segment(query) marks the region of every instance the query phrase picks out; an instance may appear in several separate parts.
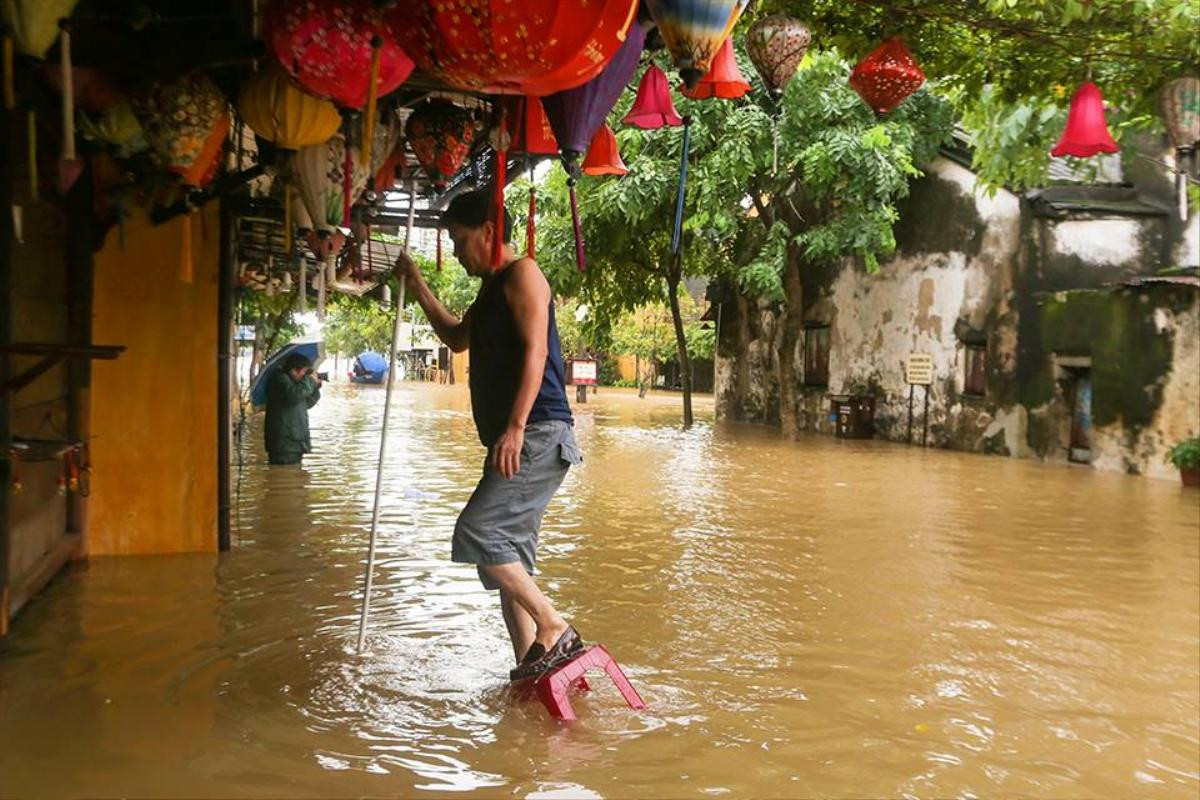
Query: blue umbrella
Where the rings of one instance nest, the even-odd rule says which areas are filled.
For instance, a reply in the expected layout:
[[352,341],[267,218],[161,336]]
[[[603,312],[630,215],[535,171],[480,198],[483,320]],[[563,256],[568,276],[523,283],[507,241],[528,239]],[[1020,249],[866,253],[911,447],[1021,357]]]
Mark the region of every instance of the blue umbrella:
[[265,406],[270,379],[281,366],[284,360],[292,353],[299,353],[305,356],[315,365],[324,357],[323,341],[300,341],[290,343],[279,350],[269,358],[251,388],[251,401],[254,406]]

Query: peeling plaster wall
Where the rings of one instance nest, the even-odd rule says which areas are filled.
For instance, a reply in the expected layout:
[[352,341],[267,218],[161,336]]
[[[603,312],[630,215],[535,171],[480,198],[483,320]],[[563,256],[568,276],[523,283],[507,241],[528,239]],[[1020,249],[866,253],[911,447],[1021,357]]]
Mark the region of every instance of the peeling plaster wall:
[[[800,314],[806,328],[829,325],[829,378],[827,386],[805,386],[803,335],[794,350],[798,428],[832,434],[829,394],[868,394],[876,398],[876,436],[898,441],[907,439],[908,388],[903,367],[910,352],[933,356],[935,381],[930,388],[928,444],[972,451],[1055,460],[1067,458],[1060,434],[1070,426],[1055,359],[1058,352],[1094,355],[1093,465],[1099,469],[1175,477],[1174,468],[1161,462],[1166,448],[1200,430],[1200,292],[1190,286],[1113,290],[1114,281],[1152,274],[1166,266],[1193,265],[1200,252],[1196,214],[1184,225],[1156,211],[1125,215],[1109,212],[1040,213],[1031,203],[1003,190],[990,197],[976,190],[974,174],[948,159],[939,159],[913,187],[896,227],[897,253],[873,275],[850,261],[835,267],[799,266],[803,300],[788,313]],[[717,410],[720,417],[776,425],[780,423],[779,345],[784,307],[728,294],[716,365]],[[964,394],[966,343],[987,345],[987,392],[982,396]],[[920,386],[915,391],[913,440],[920,442],[923,395]]]
[[[929,390],[929,444],[961,449],[1020,454],[1023,439],[1022,416],[1011,412],[1016,395],[1002,389],[1015,378],[1016,322],[1010,304],[1017,263],[1020,258],[1020,200],[1004,191],[991,198],[975,191],[973,173],[944,158],[935,163],[907,206],[908,215],[920,214],[915,224],[897,226],[898,254],[873,275],[848,264],[839,271],[830,286],[811,286],[806,324],[831,324],[829,387],[802,389],[802,427],[831,432],[826,394],[873,394],[876,398],[876,436],[896,440],[907,439],[908,391],[904,368],[910,353],[927,353],[934,358],[934,383]],[[988,344],[989,392],[983,397],[963,395],[966,341]],[[919,386],[914,393],[914,440],[920,440],[925,390]]]

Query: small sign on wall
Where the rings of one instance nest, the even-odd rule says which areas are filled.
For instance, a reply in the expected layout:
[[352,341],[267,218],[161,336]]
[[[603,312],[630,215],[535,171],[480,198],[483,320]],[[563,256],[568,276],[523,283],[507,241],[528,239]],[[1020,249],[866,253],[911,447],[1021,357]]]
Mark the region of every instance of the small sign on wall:
[[931,354],[923,353],[911,353],[906,363],[906,382],[911,385],[931,385],[933,381],[933,358]]
[[591,359],[569,359],[568,364],[568,385],[596,385],[598,376],[598,361]]

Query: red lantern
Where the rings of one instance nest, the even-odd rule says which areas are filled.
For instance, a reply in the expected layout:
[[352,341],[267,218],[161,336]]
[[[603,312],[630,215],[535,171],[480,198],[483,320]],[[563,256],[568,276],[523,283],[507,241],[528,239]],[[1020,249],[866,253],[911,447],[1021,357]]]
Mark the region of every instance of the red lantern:
[[900,37],[893,37],[884,42],[857,65],[850,76],[849,83],[865,102],[880,115],[890,112],[917,90],[925,82],[925,77]]
[[750,91],[750,85],[742,76],[737,64],[731,38],[727,38],[714,58],[708,72],[690,89],[685,85],[679,87],[681,93],[688,98],[696,100],[713,98],[728,99],[740,98]]
[[[383,96],[399,87],[408,77],[415,65],[398,44],[388,16],[379,10],[375,0],[276,0],[267,12],[267,44],[280,63],[297,82],[312,94],[329,99],[346,108],[363,109],[368,100],[371,71],[377,71],[377,96]],[[373,59],[378,56],[378,70],[373,70]]]
[[684,123],[673,104],[666,75],[657,65],[652,63],[644,74],[639,84],[638,93],[632,106],[621,122],[645,129],[656,129],[665,126],[679,126]]
[[512,97],[504,99],[503,104],[511,130],[512,139],[509,147],[509,151],[531,155],[558,155],[558,145],[541,101],[538,97],[530,96],[521,98]]
[[544,95],[581,85],[596,75],[622,44],[636,13],[639,0],[509,0],[503,3],[483,3],[478,0],[408,0],[389,13],[389,22],[403,48],[428,74],[459,89],[505,94]]
[[609,125],[603,124],[593,138],[582,166],[583,172],[590,175],[625,175],[629,172],[620,156],[614,132]]
[[1108,131],[1101,92],[1095,84],[1087,81],[1076,93],[1071,101],[1066,125],[1058,143],[1051,151],[1051,155],[1058,157],[1069,155],[1082,158],[1091,156],[1101,152],[1114,154],[1120,150]]
[[406,137],[419,163],[429,176],[435,187],[443,188],[448,180],[461,166],[469,151],[475,135],[474,119],[466,109],[440,98],[431,100],[416,108],[406,122]]

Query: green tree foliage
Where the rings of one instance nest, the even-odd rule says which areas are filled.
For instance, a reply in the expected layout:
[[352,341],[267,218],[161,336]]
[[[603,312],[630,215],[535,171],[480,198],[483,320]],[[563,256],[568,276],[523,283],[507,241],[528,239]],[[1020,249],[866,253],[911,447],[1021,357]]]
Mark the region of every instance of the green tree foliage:
[[387,354],[392,334],[393,312],[381,306],[377,299],[368,296],[360,297],[337,294],[329,300],[324,329],[325,346],[328,351],[353,356],[365,351],[372,351]]
[[1021,188],[1046,184],[1050,151],[1063,127],[1070,98],[1078,86],[1090,78],[1101,88],[1109,108],[1110,130],[1118,141],[1128,134],[1162,131],[1156,105],[1158,89],[1180,74],[1195,74],[1200,60],[1200,5],[1194,0],[989,0],[966,3],[949,0],[912,0],[903,4],[825,0],[764,0],[762,12],[783,11],[809,22],[816,46],[835,49],[856,62],[888,36],[902,35],[936,91],[952,100],[974,151],[974,166],[982,183],[993,191],[1002,186]]

